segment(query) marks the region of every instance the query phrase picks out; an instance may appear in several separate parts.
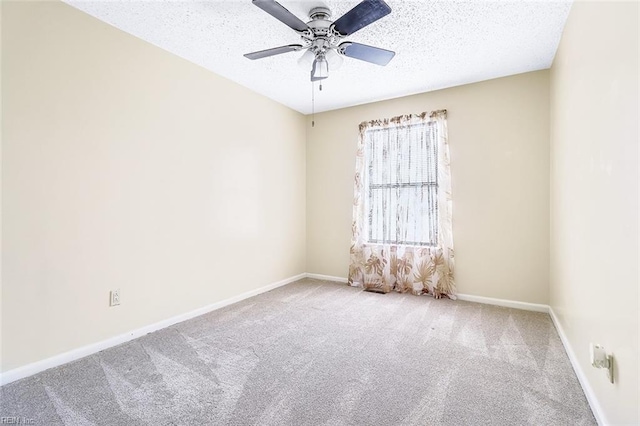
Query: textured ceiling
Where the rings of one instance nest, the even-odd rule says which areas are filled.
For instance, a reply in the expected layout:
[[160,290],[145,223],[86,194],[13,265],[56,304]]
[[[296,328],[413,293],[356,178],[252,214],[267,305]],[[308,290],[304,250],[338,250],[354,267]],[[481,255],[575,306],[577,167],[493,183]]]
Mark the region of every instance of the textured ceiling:
[[[331,71],[329,78],[323,82],[323,92],[316,91],[315,108],[318,112],[547,68],[551,66],[572,1],[422,1],[386,0],[392,10],[391,14],[344,39],[396,51],[395,57],[385,68],[346,57],[341,69]],[[300,42],[295,32],[254,5],[248,0],[206,1],[92,1],[64,0],[69,4],[97,18],[305,114],[311,113],[311,84],[309,80],[309,70],[300,68],[296,62],[302,53],[294,52],[254,61],[246,59],[243,54],[255,51]],[[335,20],[357,4],[359,0],[337,1],[331,0],[278,1],[301,19],[307,22],[309,9],[320,5],[329,6]]]

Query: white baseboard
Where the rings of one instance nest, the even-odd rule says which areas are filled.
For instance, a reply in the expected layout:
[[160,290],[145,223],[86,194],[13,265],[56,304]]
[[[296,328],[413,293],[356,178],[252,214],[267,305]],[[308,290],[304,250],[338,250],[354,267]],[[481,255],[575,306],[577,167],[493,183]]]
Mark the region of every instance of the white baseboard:
[[348,279],[347,278],[331,276],[318,274],[310,273],[306,273],[305,275],[307,279],[308,278],[321,280],[338,282],[343,283],[347,283]]
[[305,273],[303,273],[238,295],[203,307],[153,324],[124,333],[105,340],[81,347],[55,356],[4,372],[0,374],[0,385],[3,385],[76,360],[156,331],[227,306],[307,277]]
[[523,310],[548,313],[550,309],[548,305],[509,300],[486,297],[464,294],[457,294],[457,299],[459,300],[480,303]]
[[549,313],[564,347],[576,375],[583,390],[596,420],[600,426],[611,424],[605,420],[606,418],[603,411],[590,385],[582,368],[579,363],[574,351],[555,313],[551,307],[549,307]]

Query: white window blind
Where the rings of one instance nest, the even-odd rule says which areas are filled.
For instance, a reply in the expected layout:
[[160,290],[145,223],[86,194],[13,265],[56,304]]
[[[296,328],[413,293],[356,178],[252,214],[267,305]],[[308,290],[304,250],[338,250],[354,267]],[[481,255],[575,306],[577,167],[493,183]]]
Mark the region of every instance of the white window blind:
[[425,246],[436,246],[438,241],[438,179],[437,126],[432,122],[369,128],[365,133],[365,163],[367,168],[365,172],[365,211],[367,215],[366,232],[368,243]]

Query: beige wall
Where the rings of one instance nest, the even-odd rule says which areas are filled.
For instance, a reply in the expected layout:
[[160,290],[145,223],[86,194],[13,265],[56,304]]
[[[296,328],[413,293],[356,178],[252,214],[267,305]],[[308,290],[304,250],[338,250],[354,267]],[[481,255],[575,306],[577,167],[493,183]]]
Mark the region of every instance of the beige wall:
[[[638,3],[578,2],[572,8],[551,72],[551,274],[550,303],[565,331],[571,346],[602,408],[606,422],[613,424],[638,424],[638,416],[638,107]],[[608,383],[605,372],[591,367],[589,361],[589,342],[601,343],[616,356],[616,384]]]
[[444,108],[448,110],[448,125],[451,154],[453,205],[453,228],[456,257],[456,281],[460,293],[537,303],[548,304],[549,194],[549,122],[548,71],[545,70],[319,114],[315,118],[316,126],[311,128],[309,118],[307,127],[307,272],[346,277],[348,269],[352,214],[354,166],[358,124],[362,121]]
[[[2,238],[2,371],[7,370],[134,329],[305,272],[305,119],[302,115],[120,31],[60,2],[16,3],[2,2],[3,79]],[[109,289],[121,288],[122,306],[108,308]]]

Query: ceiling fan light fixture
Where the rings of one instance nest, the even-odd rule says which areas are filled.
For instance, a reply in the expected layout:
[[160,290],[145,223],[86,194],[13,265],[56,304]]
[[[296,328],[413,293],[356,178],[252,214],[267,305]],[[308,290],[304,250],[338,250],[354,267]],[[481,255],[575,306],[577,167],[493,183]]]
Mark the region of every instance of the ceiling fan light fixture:
[[313,63],[315,59],[315,54],[309,49],[307,49],[303,55],[298,59],[298,65],[302,68],[306,70],[308,70],[312,68]]
[[325,56],[331,70],[335,70],[339,69],[342,65],[344,61],[344,60],[343,56],[338,53],[333,49],[331,49],[326,52]]
[[328,78],[329,70],[329,65],[324,55],[318,55],[314,61],[311,72],[311,80],[316,81]]

